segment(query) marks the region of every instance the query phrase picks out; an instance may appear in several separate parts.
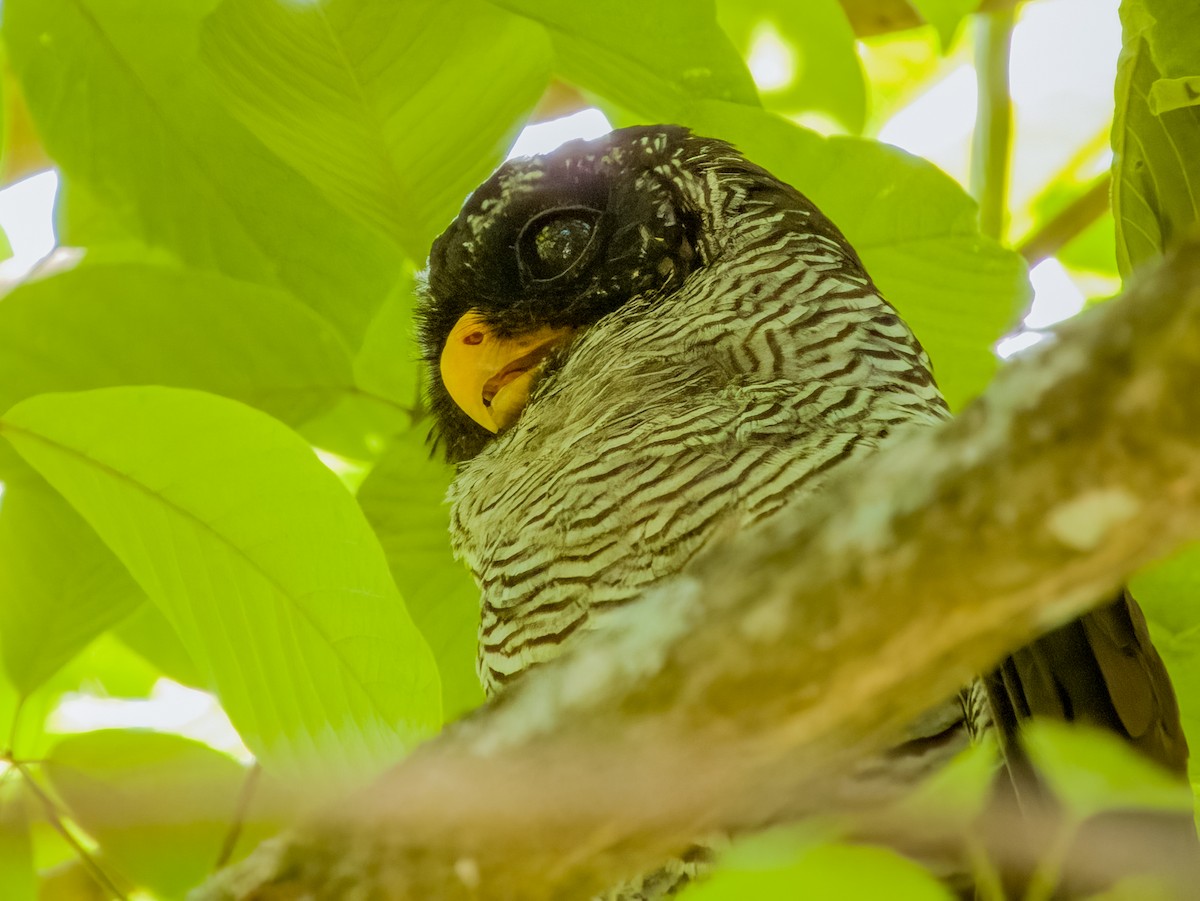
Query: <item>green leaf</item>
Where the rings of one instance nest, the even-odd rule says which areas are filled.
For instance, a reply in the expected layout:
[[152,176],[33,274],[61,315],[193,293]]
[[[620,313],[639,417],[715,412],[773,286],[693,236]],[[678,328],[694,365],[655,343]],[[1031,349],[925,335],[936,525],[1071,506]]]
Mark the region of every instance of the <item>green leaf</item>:
[[3,769],[4,765],[0,763],[0,896],[9,901],[34,901],[38,897],[28,816],[26,809],[22,779],[16,771]]
[[2,434],[87,519],[168,618],[194,658],[210,675],[225,708],[246,743],[267,766],[288,777],[369,778],[437,727],[440,721],[439,689],[434,661],[395,589],[380,547],[352,497],[298,436],[264,414],[220,397],[177,389],[143,387],[41,396],[21,403],[0,420]]
[[999,751],[993,736],[987,733],[983,740],[965,749],[919,784],[897,804],[897,810],[911,811],[913,821],[934,816],[945,822],[951,818],[965,826],[984,811],[995,792],[995,775],[999,766]]
[[54,231],[60,245],[67,247],[87,247],[87,261],[93,264],[98,256],[121,252],[129,259],[145,262],[155,259],[165,265],[181,265],[178,257],[161,246],[153,248],[137,237],[137,214],[127,200],[121,205],[101,200],[85,185],[65,172],[60,171],[58,188],[55,197],[53,217]]
[[413,410],[388,399],[364,393],[345,398],[328,412],[305,423],[300,430],[303,437],[316,447],[350,460],[372,461],[384,451],[392,435],[410,428]]
[[44,687],[28,696],[22,696],[9,682],[4,672],[0,669],[0,734],[7,749],[11,749],[12,755],[19,759],[39,759],[47,744],[44,723],[47,715],[57,701],[60,692],[51,691]]
[[729,140],[751,159],[809,196],[847,236],[882,293],[897,308],[931,355],[938,381],[952,407],[958,407],[985,388],[997,365],[991,346],[1012,325],[1030,298],[1027,268],[1020,255],[979,234],[976,205],[954,181],[928,162],[876,141],[844,137],[824,138],[770,113],[731,104],[704,104],[692,125],[697,132]]
[[[1154,644],[1167,668],[1177,695],[1184,732],[1194,749],[1200,741],[1200,624],[1195,612],[1198,596],[1193,588],[1197,581],[1197,549],[1193,546],[1168,562],[1134,579],[1130,587],[1145,611]],[[1189,773],[1194,785],[1200,787],[1200,756],[1192,754],[1189,760]]]
[[480,593],[464,566],[453,559],[449,536],[449,511],[444,499],[453,474],[450,467],[432,458],[424,440],[429,426],[425,421],[397,439],[372,470],[358,492],[358,500],[384,548],[393,575],[420,630],[429,643],[439,664],[447,719],[480,705],[484,697],[475,670]]
[[425,260],[431,242],[456,214],[466,195],[498,165],[548,82],[552,52],[543,28],[478,0],[332,0],[322,3],[282,3],[277,0],[225,0],[207,22],[203,37],[203,57],[217,75],[236,114],[264,143],[311,180],[336,204],[400,243],[414,260]]
[[44,770],[57,795],[62,799],[74,820],[97,841],[107,863],[138,885],[152,890],[163,899],[181,899],[210,873],[232,824],[248,772],[234,760],[202,744],[180,736],[143,731],[101,730],[64,738],[53,747]]
[[1191,791],[1178,778],[1145,758],[1112,733],[1079,725],[1047,720],[1034,720],[1024,728],[1024,741],[1034,765],[1048,780],[1052,788],[1079,820],[1105,810],[1117,808],[1141,808],[1174,811],[1191,811]]
[[1145,568],[1130,580],[1130,590],[1145,610],[1147,617],[1178,636],[1195,631],[1200,638],[1200,544],[1194,543],[1184,547],[1167,559]]
[[102,632],[135,609],[144,596],[118,560],[76,512],[41,479],[33,479],[6,484],[0,501],[0,647],[3,665],[11,681],[23,696],[30,694]]
[[948,50],[964,18],[978,9],[981,0],[910,0],[911,4],[928,24],[932,25],[938,34],[943,52]]
[[150,698],[163,673],[116,638],[112,630],[96,638],[49,681],[48,687],[62,691],[96,695],[102,698],[144,699]]
[[222,108],[198,52],[199,26],[215,0],[7,0],[4,5],[4,37],[41,138],[58,165],[103,200],[132,212],[139,237],[151,245],[166,247],[191,266],[213,269],[244,280],[285,287],[330,322],[354,345],[361,336],[373,310],[391,287],[401,259],[393,246],[336,209],[307,181],[272,154]]
[[[46,730],[70,731],[79,724],[61,719],[61,706],[67,695],[87,695],[102,699],[148,699],[163,674],[115,638],[111,632],[106,632],[94,640],[30,694],[19,698],[15,689],[11,689],[13,708],[9,708],[7,683],[0,671],[0,732],[6,743],[11,733],[14,755],[20,759],[39,760],[44,758],[49,748],[60,736]],[[21,704],[15,730],[11,730],[17,699]]]
[[1150,110],[1155,116],[1173,110],[1200,104],[1200,74],[1178,78],[1161,78],[1151,86],[1149,101]]
[[714,0],[659,0],[650,3],[643,0],[561,0],[552,4],[538,0],[493,0],[495,5],[527,17],[545,26],[550,32],[557,55],[556,69],[566,80],[599,94],[656,122],[683,122],[690,107],[698,100],[715,99],[755,105],[759,104],[753,80],[741,57],[717,23]]
[[1182,0],[1125,0],[1123,12],[1130,18],[1126,24],[1143,33],[1149,42],[1156,65],[1166,79],[1187,81],[1189,76],[1200,75],[1200,56],[1197,52],[1196,40],[1200,27],[1196,20],[1194,4]]
[[1121,275],[1128,276],[1137,266],[1160,255],[1171,242],[1193,230],[1200,219],[1200,176],[1194,161],[1200,158],[1200,106],[1178,104],[1174,92],[1180,84],[1162,82],[1163,77],[1178,78],[1199,75],[1200,63],[1194,48],[1200,45],[1200,19],[1177,3],[1160,0],[1127,0],[1121,7],[1124,40],[1116,82],[1117,103],[1113,126],[1113,207],[1116,218],[1117,257]]
[[331,406],[337,397],[353,390],[351,360],[343,342],[328,324],[283,292],[195,270],[135,263],[87,265],[18,287],[0,305],[0,411],[33,394],[132,384],[158,384],[202,389],[241,400],[296,424]]
[[193,659],[170,623],[163,614],[154,604],[147,602],[140,605],[130,616],[114,627],[113,634],[130,649],[170,678],[184,685],[205,690],[210,688],[206,675]]
[[893,901],[951,901],[950,891],[918,864],[889,849],[862,845],[796,843],[785,829],[742,841],[724,855],[712,877],[692,886],[680,896],[688,901],[791,901],[798,898],[836,898],[840,901],[876,901],[882,897]]
[[717,0],[719,22],[745,58],[749,59],[757,41],[767,39],[779,41],[788,52],[791,69],[791,79],[776,86],[759,85],[758,89],[767,108],[792,115],[816,111],[836,119],[850,132],[861,133],[866,118],[867,94],[862,63],[856,49],[856,37],[839,0],[809,0],[802,4],[781,0]]
[[418,407],[421,401],[419,388],[422,366],[420,349],[415,338],[414,317],[414,271],[409,268],[374,317],[354,362],[355,382],[363,391],[396,404],[408,412]]

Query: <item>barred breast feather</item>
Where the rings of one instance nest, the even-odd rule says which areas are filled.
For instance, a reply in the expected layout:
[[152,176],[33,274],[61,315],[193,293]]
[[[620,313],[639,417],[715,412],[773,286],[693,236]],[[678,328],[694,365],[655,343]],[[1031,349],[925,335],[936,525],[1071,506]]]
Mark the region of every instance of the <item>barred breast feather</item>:
[[816,487],[823,473],[870,448],[895,427],[946,415],[925,353],[841,242],[809,227],[815,212],[799,202],[781,206],[781,194],[760,195],[729,177],[691,184],[698,207],[720,211],[706,265],[694,271],[670,299],[635,298],[581,334],[515,426],[463,467],[454,486],[452,532],[483,593],[478,667],[485,686],[492,691],[531,665],[556,656],[566,638],[587,627],[596,611],[631,600],[657,580],[678,573],[718,535],[730,528],[745,528]]

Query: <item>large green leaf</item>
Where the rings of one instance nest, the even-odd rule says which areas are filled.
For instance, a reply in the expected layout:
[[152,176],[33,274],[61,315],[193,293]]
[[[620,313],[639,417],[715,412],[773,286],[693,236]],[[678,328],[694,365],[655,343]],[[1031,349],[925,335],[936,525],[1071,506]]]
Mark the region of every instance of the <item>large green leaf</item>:
[[1191,790],[1172,774],[1145,758],[1112,732],[1045,719],[1032,721],[1023,728],[1023,741],[1038,772],[1046,778],[1055,794],[1072,814],[1081,820],[1105,810],[1134,808],[1186,812],[1191,810]]
[[163,674],[113,636],[113,632],[106,632],[91,642],[31,693],[22,695],[9,685],[0,668],[0,727],[7,740],[11,736],[13,752],[18,759],[43,760],[49,748],[60,736],[46,730],[53,728],[59,731],[81,725],[78,720],[72,721],[55,716],[62,712],[61,705],[68,695],[77,697],[83,695],[107,699],[149,699]]
[[380,308],[368,329],[361,347],[354,360],[355,381],[362,391],[371,397],[389,402],[408,413],[415,411],[422,401],[419,388],[422,366],[420,349],[415,337],[414,316],[415,301],[414,288],[414,272],[409,268]]
[[203,44],[205,61],[216,71],[238,117],[266,144],[320,187],[332,201],[401,243],[415,260],[424,260],[431,242],[458,210],[465,196],[498,165],[549,80],[552,52],[544,28],[478,0],[332,0],[322,3],[282,3],[277,0],[226,0],[207,21]]
[[200,22],[216,0],[7,0],[4,5],[4,37],[41,137],[57,164],[102,198],[132,212],[140,235],[147,243],[167,247],[187,263],[253,281],[284,286],[328,320],[355,344],[395,277],[400,256],[393,246],[336,209],[307,181],[274,156],[222,107],[198,52]]
[[158,384],[201,389],[229,396],[259,407],[288,422],[298,423],[331,404],[338,396],[354,390],[350,355],[336,332],[326,322],[284,292],[207,273],[175,267],[140,264],[84,265],[76,269],[20,286],[0,303],[0,411],[33,394],[132,384]]
[[599,4],[593,0],[560,0],[550,4],[541,0],[492,0],[494,4],[539,22],[549,30],[557,53],[556,69],[566,79],[657,122],[682,122],[694,101],[714,99],[757,105],[754,82],[742,59],[716,21],[715,0],[608,0]]
[[440,692],[434,660],[397,594],[380,547],[352,497],[299,437],[265,414],[217,396],[177,389],[142,387],[42,396],[18,404],[0,422],[0,431],[92,525],[172,623],[194,659],[209,672],[227,712],[246,743],[270,767],[287,776],[369,777],[436,728],[440,721]]
[[803,4],[782,0],[718,0],[717,7],[721,25],[745,57],[754,49],[756,41],[774,35],[789,52],[790,79],[775,85],[758,85],[765,106],[789,114],[817,111],[836,119],[851,133],[862,132],[867,108],[867,95],[862,63],[856,49],[856,37],[839,0],[808,0]]
[[165,258],[162,262],[178,264],[178,257],[160,246],[152,249],[136,236],[137,215],[127,198],[121,198],[123,206],[101,200],[83,183],[64,172],[60,172],[53,213],[53,226],[58,243],[65,247],[86,247],[88,262],[94,261],[98,247],[105,247],[106,253],[113,245],[130,254],[141,254],[145,259],[156,253]]
[[1113,206],[1116,218],[1117,255],[1120,272],[1126,276],[1141,264],[1160,255],[1166,247],[1195,228],[1200,215],[1200,121],[1200,90],[1187,103],[1176,96],[1193,77],[1200,77],[1200,19],[1188,5],[1169,0],[1127,0],[1122,4],[1123,46],[1116,83],[1117,103],[1113,126]]
[[98,635],[134,610],[144,597],[123,566],[86,523],[55,491],[38,478],[7,482],[0,500],[0,647],[2,663],[14,687],[27,696]]
[[1200,545],[1192,544],[1181,549],[1169,558],[1145,568],[1130,581],[1131,591],[1153,621],[1178,636],[1194,630],[1200,633]]
[[1200,91],[1194,90],[1200,77],[1200,53],[1197,49],[1197,39],[1200,34],[1200,23],[1196,22],[1195,5],[1185,0],[1125,0],[1124,4],[1131,19],[1129,24],[1140,30],[1149,43],[1155,64],[1162,76],[1161,82],[1155,84],[1151,93],[1151,109],[1156,113],[1183,106],[1200,104]]
[[152,603],[144,602],[129,616],[112,629],[112,633],[122,643],[166,676],[184,685],[200,689],[208,689],[207,676],[193,659],[170,623],[159,608]]
[[688,901],[789,901],[800,898],[870,901],[887,897],[890,901],[951,901],[951,892],[918,864],[886,848],[824,843],[813,845],[811,838],[794,838],[788,829],[744,840],[724,855],[712,877],[696,884],[681,895]]
[[[65,804],[72,818],[98,842],[106,863],[139,886],[152,889],[160,899],[181,899],[210,873],[237,815],[239,798],[247,777],[246,770],[232,759],[200,743],[179,736],[142,731],[101,730],[64,738],[53,747],[44,770],[58,796]],[[252,824],[260,837],[265,837],[260,824]]]
[[991,346],[1014,322],[1030,297],[1026,265],[1019,255],[978,233],[976,206],[957,183],[928,162],[880,142],[848,137],[824,138],[770,113],[732,104],[709,103],[699,107],[694,130],[731,141],[750,158],[805,193],[836,223],[855,247],[883,295],[896,306],[931,355],[938,381],[953,407],[982,391],[997,366]]
[[448,718],[479,705],[484,696],[475,672],[476,638],[479,615],[479,591],[463,566],[453,559],[449,541],[449,512],[444,500],[453,473],[450,467],[432,458],[424,440],[429,424],[423,423],[398,438],[378,462],[360,488],[357,496],[385,551],[391,570],[417,624],[429,642],[438,661]]
[[[1194,626],[1186,631],[1175,633],[1150,619],[1151,635],[1169,673],[1177,694],[1182,724],[1191,748],[1195,749],[1200,743],[1200,628]],[[1200,808],[1200,756],[1193,751],[1188,762],[1189,775]]]
[[350,460],[372,461],[385,451],[394,436],[408,430],[424,405],[421,387],[423,368],[421,353],[414,334],[414,273],[410,266],[380,309],[368,329],[353,365],[357,391],[323,414],[304,424],[300,432],[314,445]]
[[[1194,544],[1182,549],[1170,558],[1145,569],[1130,581],[1131,590],[1143,608],[1150,624],[1153,640],[1168,669],[1177,694],[1185,733],[1193,750],[1200,744],[1200,547]],[[1200,755],[1192,753],[1189,768],[1194,783],[1200,787]]]

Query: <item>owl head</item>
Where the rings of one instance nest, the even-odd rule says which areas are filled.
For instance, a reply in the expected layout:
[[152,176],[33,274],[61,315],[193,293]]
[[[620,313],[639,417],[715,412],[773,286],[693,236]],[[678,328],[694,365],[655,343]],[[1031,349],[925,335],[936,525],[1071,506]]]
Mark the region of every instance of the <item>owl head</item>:
[[807,199],[751,162],[726,142],[696,136],[678,125],[623,128],[596,140],[569,142],[550,154],[508,161],[469,197],[460,214],[432,246],[418,310],[423,358],[426,364],[435,437],[451,462],[472,458],[498,433],[512,426],[536,392],[569,354],[572,341],[596,322],[636,299],[647,309],[668,301],[692,277],[730,252],[724,221],[731,207],[760,202],[765,212],[780,204],[805,208],[806,225],[836,238],[856,265],[858,260],[840,233]]

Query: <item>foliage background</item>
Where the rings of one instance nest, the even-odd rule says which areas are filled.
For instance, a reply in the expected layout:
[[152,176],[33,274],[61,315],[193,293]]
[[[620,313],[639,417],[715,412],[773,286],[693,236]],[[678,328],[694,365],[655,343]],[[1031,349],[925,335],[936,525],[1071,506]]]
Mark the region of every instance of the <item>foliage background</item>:
[[[616,125],[670,120],[725,139],[811,196],[847,233],[880,286],[931,350],[943,388],[957,407],[982,390],[997,365],[994,342],[1018,323],[1030,299],[1026,261],[1052,253],[1086,284],[1114,286],[1198,217],[1200,29],[1185,0],[1125,0],[1125,46],[1115,88],[1111,174],[1088,166],[1102,149],[1088,136],[1028,205],[1008,206],[1009,110],[1002,69],[1014,4],[965,0],[652,3],[513,0],[4,0],[6,178],[52,162],[61,172],[56,227],[62,251],[0,299],[0,737],[0,893],[6,898],[175,897],[299,812],[378,771],[482,699],[473,672],[476,590],[449,554],[442,497],[451,473],[429,458],[411,319],[413,273],[466,194],[501,161],[525,123],[594,104]],[[939,898],[945,891],[917,866],[883,849],[841,845],[832,823],[743,845],[696,898],[785,897],[837,887],[838,897]],[[889,115],[973,55],[981,78],[973,189],[983,206],[936,166],[872,139]],[[1192,744],[1200,747],[1200,641],[1195,554],[1184,553],[1135,582],[1178,687]],[[1079,812],[1113,803],[1180,804],[1153,774],[1098,738],[1048,732],[1036,747]],[[173,684],[214,692],[249,753],[156,728],[81,729],[67,715],[81,696],[133,699],[171,692]],[[793,55],[792,77],[763,86],[747,66],[766,34]],[[945,777],[942,792],[969,807],[987,767],[971,759]]]

